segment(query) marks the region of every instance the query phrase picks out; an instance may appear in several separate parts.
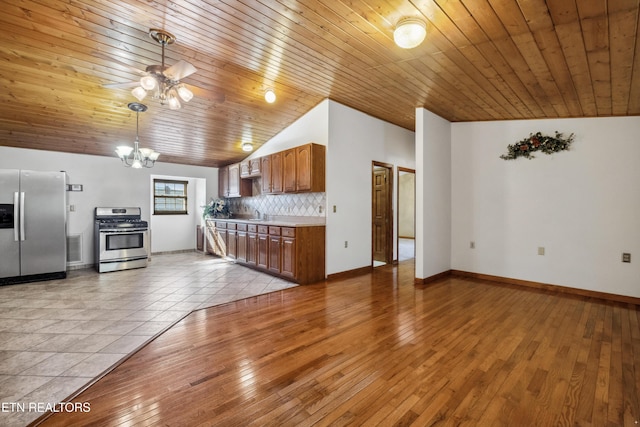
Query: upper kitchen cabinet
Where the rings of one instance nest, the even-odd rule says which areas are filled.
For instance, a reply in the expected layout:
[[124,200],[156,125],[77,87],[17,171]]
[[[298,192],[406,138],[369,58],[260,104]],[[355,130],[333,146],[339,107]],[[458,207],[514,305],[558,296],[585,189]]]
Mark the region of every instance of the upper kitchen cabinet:
[[219,196],[228,198],[252,196],[252,188],[251,181],[241,178],[240,171],[240,163],[234,164],[219,169]]
[[278,194],[283,193],[283,152],[278,152],[262,158],[262,194]]
[[[262,194],[296,193],[307,192],[325,192],[326,149],[324,145],[310,143],[262,157],[261,159]],[[242,170],[248,170],[249,166],[247,163]]]
[[283,184],[284,192],[289,193],[296,192],[297,185],[296,180],[296,148],[292,148],[283,152]]
[[240,163],[240,174],[241,178],[252,178],[261,176],[261,169],[262,171],[261,162],[261,158],[254,158],[256,159],[246,160]]
[[325,192],[325,170],[326,146],[311,143],[301,146],[295,148],[295,177],[295,192]]

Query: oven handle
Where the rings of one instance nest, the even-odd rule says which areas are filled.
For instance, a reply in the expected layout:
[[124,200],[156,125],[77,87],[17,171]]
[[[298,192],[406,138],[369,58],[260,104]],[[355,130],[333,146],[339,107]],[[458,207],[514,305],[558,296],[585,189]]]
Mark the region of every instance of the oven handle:
[[100,234],[101,233],[127,233],[140,232],[144,232],[148,231],[148,228],[123,228],[121,229],[99,229]]

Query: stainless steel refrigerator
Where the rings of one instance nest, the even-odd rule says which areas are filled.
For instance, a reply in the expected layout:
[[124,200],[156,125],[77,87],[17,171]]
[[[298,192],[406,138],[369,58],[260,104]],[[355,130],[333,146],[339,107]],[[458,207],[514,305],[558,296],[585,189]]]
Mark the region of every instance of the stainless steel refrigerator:
[[0,284],[18,283],[66,277],[66,174],[62,172],[52,172],[4,169],[0,169]]

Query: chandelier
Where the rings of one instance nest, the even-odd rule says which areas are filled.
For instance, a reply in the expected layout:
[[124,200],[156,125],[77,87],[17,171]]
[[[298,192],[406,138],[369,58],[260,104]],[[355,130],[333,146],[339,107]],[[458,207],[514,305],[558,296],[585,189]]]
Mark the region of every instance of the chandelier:
[[138,169],[144,167],[149,168],[153,167],[160,154],[149,148],[139,148],[139,139],[138,135],[139,127],[139,113],[147,111],[147,106],[140,103],[129,103],[128,106],[129,109],[136,112],[136,136],[133,148],[129,146],[118,146],[115,151],[125,166]]
[[152,39],[161,45],[162,49],[162,60],[161,65],[150,65],[146,67],[145,75],[139,81],[140,86],[134,88],[131,93],[141,102],[150,92],[153,97],[159,99],[162,105],[168,104],[170,109],[175,110],[182,108],[180,101],[189,102],[195,94],[179,80],[190,75],[197,71],[193,65],[187,62],[182,60],[170,67],[165,66],[165,46],[175,43],[176,38],[172,34],[163,30],[155,29],[151,29],[149,33]]

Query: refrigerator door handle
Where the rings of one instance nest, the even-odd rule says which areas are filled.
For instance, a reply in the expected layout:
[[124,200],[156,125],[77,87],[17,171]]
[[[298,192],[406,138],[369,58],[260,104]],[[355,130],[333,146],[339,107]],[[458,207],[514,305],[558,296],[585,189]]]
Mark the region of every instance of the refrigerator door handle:
[[14,216],[13,214],[14,222],[14,227],[13,225],[14,233],[14,241],[19,241],[20,236],[19,233],[19,197],[18,192],[14,192]]
[[25,240],[25,194],[24,192],[20,192],[20,240],[23,241]]

